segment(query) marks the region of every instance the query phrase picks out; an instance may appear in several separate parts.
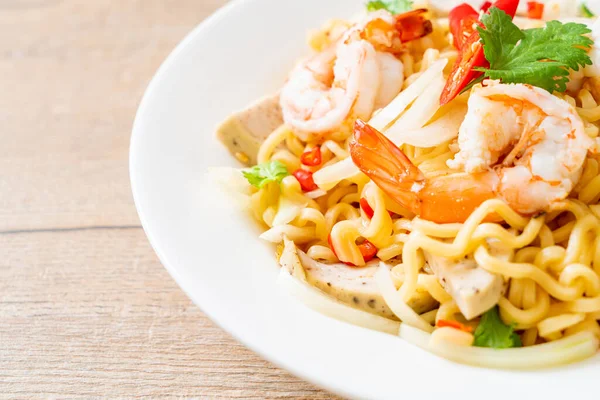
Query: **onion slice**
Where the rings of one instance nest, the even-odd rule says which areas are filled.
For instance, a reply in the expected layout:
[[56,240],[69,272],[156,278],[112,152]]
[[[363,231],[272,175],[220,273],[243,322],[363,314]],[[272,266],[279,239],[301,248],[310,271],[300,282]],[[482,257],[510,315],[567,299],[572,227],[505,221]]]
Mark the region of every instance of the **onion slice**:
[[[320,189],[318,189],[311,192],[309,192],[305,194],[308,198],[313,199],[317,199],[327,195],[327,191]],[[314,175],[313,178],[314,180]]]
[[287,237],[297,243],[302,244],[308,243],[314,240],[315,232],[314,227],[298,227],[291,225],[278,225],[280,226],[275,226],[260,235],[259,238],[268,242],[278,244],[283,242],[285,237]]
[[417,98],[413,104],[386,132],[386,136],[390,137],[394,133],[421,128],[426,125],[440,108],[439,99],[446,83],[441,71],[428,86],[424,92]]
[[348,179],[353,177],[360,173],[360,171],[353,162],[351,158],[349,157],[345,159],[322,169],[315,173],[313,176],[314,181],[321,190],[330,190],[340,182],[345,179]]
[[457,137],[460,127],[464,120],[467,113],[467,105],[461,104],[452,107],[445,115],[428,125],[420,129],[398,131],[394,132],[388,131],[388,137],[397,145],[407,144],[418,147],[425,148],[436,147]]
[[418,97],[425,92],[431,83],[438,75],[442,74],[444,69],[448,62],[448,59],[440,59],[434,63],[416,80],[405,90],[400,93],[390,104],[381,110],[369,121],[369,125],[380,131],[384,131],[397,120],[410,104]]

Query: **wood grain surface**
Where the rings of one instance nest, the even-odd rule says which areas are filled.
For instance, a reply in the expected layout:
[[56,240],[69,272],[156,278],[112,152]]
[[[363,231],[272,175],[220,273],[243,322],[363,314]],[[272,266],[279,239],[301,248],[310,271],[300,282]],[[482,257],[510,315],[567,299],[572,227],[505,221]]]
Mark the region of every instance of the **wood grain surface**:
[[132,201],[128,175],[128,146],[133,117],[145,87],[162,60],[186,33],[226,1],[222,0],[0,0],[0,398],[289,398],[328,399],[332,396],[269,364],[236,342],[207,319],[178,288],[156,258],[142,230]]

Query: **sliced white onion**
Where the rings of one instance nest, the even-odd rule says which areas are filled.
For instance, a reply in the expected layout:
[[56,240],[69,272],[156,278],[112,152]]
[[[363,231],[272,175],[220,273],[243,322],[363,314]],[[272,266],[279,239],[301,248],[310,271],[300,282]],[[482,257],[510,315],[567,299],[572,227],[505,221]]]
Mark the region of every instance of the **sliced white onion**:
[[547,368],[578,362],[593,356],[597,353],[600,342],[592,332],[582,332],[557,341],[530,347],[498,350],[488,348],[468,347],[447,343],[431,342],[431,335],[406,324],[402,324],[400,328],[400,337],[417,346],[449,360],[464,364],[487,368],[508,369],[522,369],[520,370]]
[[419,96],[424,93],[433,80],[442,73],[449,59],[440,59],[434,63],[414,82],[405,90],[400,93],[390,104],[378,112],[369,122],[371,126],[380,131],[383,131],[395,122],[412,102]]
[[276,244],[282,243],[285,236],[296,243],[301,244],[307,243],[313,240],[315,235],[314,227],[298,227],[291,225],[278,225],[280,226],[275,226],[259,236],[260,239]]
[[357,175],[361,171],[355,165],[350,157],[324,168],[323,168],[314,174],[313,177],[315,183],[321,190],[329,190],[343,180],[351,178]]
[[308,198],[313,199],[317,199],[326,195],[327,195],[327,191],[321,189],[317,189],[317,190],[312,191],[305,194]]
[[412,130],[421,128],[426,125],[440,108],[439,99],[446,82],[441,71],[429,84],[424,92],[417,98],[413,104],[385,133],[388,137],[406,130]]
[[320,313],[332,318],[358,326],[391,334],[397,335],[399,331],[400,323],[379,316],[355,309],[324,293],[314,287],[291,276],[285,269],[281,269],[277,283],[286,293],[290,293],[308,307]]
[[285,225],[290,223],[298,216],[302,209],[306,208],[308,201],[302,203],[300,202],[294,201],[285,196],[280,196],[279,201],[277,213],[275,215],[272,225],[275,226]]
[[409,306],[403,301],[401,296],[395,286],[393,282],[389,268],[385,263],[381,262],[379,268],[374,277],[381,293],[387,305],[398,318],[403,322],[416,327],[426,332],[433,332],[434,328],[430,325],[422,318]]
[[427,148],[438,146],[457,137],[459,129],[465,118],[468,109],[466,105],[461,104],[454,107],[446,114],[432,123],[420,129],[408,130],[403,130],[395,132],[388,131],[388,137],[397,145],[407,144],[418,147]]

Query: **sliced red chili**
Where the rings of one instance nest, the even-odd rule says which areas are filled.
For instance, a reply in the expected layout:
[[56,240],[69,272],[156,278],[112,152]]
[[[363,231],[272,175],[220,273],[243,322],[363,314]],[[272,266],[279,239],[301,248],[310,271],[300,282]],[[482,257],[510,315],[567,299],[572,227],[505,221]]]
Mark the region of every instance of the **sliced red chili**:
[[303,191],[310,192],[318,189],[318,187],[315,183],[313,177],[313,173],[302,169],[298,169],[292,174],[299,182]]
[[[376,257],[378,251],[377,247],[367,240],[365,239],[362,243],[358,245],[359,250],[365,262],[369,262]],[[332,241],[331,234],[328,237],[328,243],[330,247],[335,256],[339,259],[339,257],[336,252]],[[348,262],[342,262],[345,264],[352,267],[356,267],[356,265],[352,263]]]
[[489,12],[488,11],[490,7],[491,9],[492,3],[491,1],[485,1],[481,7],[481,11],[485,12]]
[[437,327],[439,328],[448,327],[460,330],[468,333],[472,333],[473,332],[473,328],[469,326],[463,324],[457,321],[441,320],[440,319],[437,323]]
[[544,4],[539,2],[531,1],[527,3],[528,11],[528,18],[533,19],[542,19],[544,12]]
[[[361,198],[360,201],[360,206],[361,208],[369,219],[372,219],[374,215],[374,211],[368,202],[365,198]],[[394,216],[394,212],[388,211],[389,215],[392,217]]]
[[465,3],[452,9],[449,15],[449,25],[453,38],[453,42],[456,49],[460,50],[465,42],[473,33],[479,21],[479,13],[472,7],[468,4]]
[[488,67],[489,65],[483,52],[483,47],[480,41],[479,33],[475,31],[467,40],[452,71],[440,98],[440,105],[444,105],[448,103],[458,96],[461,92],[471,81],[480,77],[482,73],[473,69],[477,67]]
[[513,18],[516,14],[520,1],[521,0],[497,0],[492,6],[500,9]]
[[322,162],[322,157],[321,148],[318,146],[310,150],[309,150],[302,154],[301,158],[301,162],[303,165],[310,166],[319,166]]
[[363,257],[365,262],[369,262],[370,261],[376,257],[378,251],[377,247],[367,240],[366,240],[358,246],[361,253]]
[[366,216],[370,219],[372,219],[374,215],[374,211],[365,198],[361,198],[360,201],[360,206],[361,208],[364,212]]
[[[482,73],[472,69],[479,67],[488,67],[489,64],[485,58],[482,45],[480,41],[480,35],[475,29],[472,34],[462,43],[457,61],[448,79],[445,87],[440,98],[440,104],[444,105],[448,103],[458,96],[465,87],[474,80],[480,77]],[[513,18],[519,5],[519,0],[498,0],[492,5],[502,10]],[[466,7],[459,15],[465,16],[466,20],[464,24],[459,21],[454,21],[455,30],[459,27],[464,27],[468,30],[468,19],[471,14]]]
[[[335,256],[335,257],[339,259],[339,257],[337,254],[332,242],[331,233],[328,237],[328,243],[331,250]],[[341,261],[345,264],[352,267],[356,267],[356,265],[352,263]]]

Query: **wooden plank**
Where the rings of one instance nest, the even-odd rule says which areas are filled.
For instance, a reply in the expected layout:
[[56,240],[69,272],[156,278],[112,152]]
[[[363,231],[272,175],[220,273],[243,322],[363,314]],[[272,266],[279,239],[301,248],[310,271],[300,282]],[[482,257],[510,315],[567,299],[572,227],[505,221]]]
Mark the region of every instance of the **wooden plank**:
[[332,398],[327,394],[272,366],[236,342],[212,323],[182,293],[157,261],[141,229],[94,229],[71,232],[49,232],[0,235],[0,320],[0,361],[0,393],[5,397],[57,396],[73,398],[103,397],[108,398],[151,397],[163,396],[217,398],[280,398],[291,397]]
[[0,3],[0,189],[0,398],[94,398],[174,397],[221,398],[332,398],[328,394],[272,366],[236,342],[207,319],[179,289],[159,263],[140,228],[130,193],[128,170],[128,146],[133,117],[144,90],[159,64],[188,31],[226,0],[25,0]]
[[[131,199],[129,184],[127,157],[131,127],[137,106],[149,81],[160,64],[177,43],[198,23],[224,2],[220,0],[197,1],[179,0],[155,0],[39,1],[28,1],[0,3],[0,86],[3,94],[0,98],[0,194],[0,230],[101,225],[137,225],[137,218]],[[19,3],[19,7],[8,4]]]

